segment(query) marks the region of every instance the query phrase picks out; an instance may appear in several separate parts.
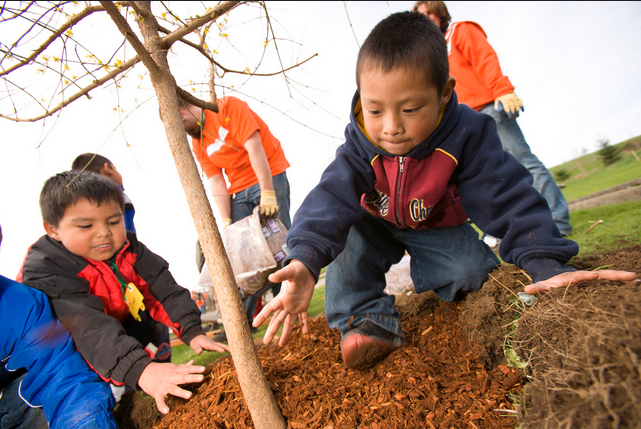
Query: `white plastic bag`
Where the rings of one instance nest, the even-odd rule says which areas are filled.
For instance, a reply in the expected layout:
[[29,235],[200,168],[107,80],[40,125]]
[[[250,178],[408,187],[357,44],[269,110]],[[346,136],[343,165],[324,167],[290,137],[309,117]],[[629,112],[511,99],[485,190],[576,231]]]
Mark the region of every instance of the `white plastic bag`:
[[384,292],[389,295],[398,295],[406,291],[414,291],[414,285],[410,275],[410,256],[406,254],[397,264],[394,264],[386,274],[386,287]]
[[[261,218],[258,206],[251,215],[237,222],[233,223],[222,232],[223,243],[230,261],[237,283],[244,296],[256,294],[262,290],[267,281],[267,277],[278,268],[278,264],[287,255],[286,248],[277,243],[282,239],[284,241],[287,231],[278,219]],[[274,255],[279,259],[277,263]],[[270,249],[270,243],[274,250]]]

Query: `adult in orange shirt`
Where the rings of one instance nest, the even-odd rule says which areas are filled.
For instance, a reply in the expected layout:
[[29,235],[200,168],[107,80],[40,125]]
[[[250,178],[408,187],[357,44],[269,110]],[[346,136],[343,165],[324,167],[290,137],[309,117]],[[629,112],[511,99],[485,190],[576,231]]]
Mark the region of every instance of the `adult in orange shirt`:
[[[289,229],[291,225],[289,212],[290,206],[290,189],[285,170],[290,166],[279,141],[270,131],[266,123],[243,101],[231,95],[217,99],[218,113],[195,106],[185,102],[180,110],[186,132],[192,137],[192,150],[208,180],[218,209],[223,221],[222,228],[251,215],[255,207],[259,206],[261,213],[267,216],[278,216],[279,220]],[[250,295],[242,300],[251,327],[258,298]],[[273,291],[276,296],[281,285],[274,285]],[[223,173],[229,182],[228,188]],[[225,340],[221,337],[218,341]]]
[[[569,221],[568,205],[559,188],[545,166],[531,151],[516,120],[523,105],[508,77],[503,75],[496,53],[487,40],[487,36],[478,24],[468,21],[450,23],[451,19],[444,1],[417,1],[412,9],[425,15],[435,23],[444,33],[448,46],[448,60],[451,74],[456,80],[456,92],[460,103],[466,104],[475,110],[488,114],[496,120],[500,139],[504,149],[515,157],[529,170],[533,177],[533,185],[545,198],[550,208],[554,220],[561,233],[565,236],[570,235],[572,228]],[[494,238],[487,236],[486,240],[491,246]]]

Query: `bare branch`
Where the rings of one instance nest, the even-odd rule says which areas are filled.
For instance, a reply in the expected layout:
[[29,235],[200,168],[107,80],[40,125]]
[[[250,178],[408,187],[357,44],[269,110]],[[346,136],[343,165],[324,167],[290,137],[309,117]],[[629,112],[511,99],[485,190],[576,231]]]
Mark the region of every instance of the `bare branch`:
[[89,6],[81,11],[81,12],[70,17],[61,27],[54,31],[52,33],[41,45],[32,52],[32,54],[5,70],[0,71],[0,76],[6,75],[18,69],[31,62],[44,51],[66,31],[86,17],[97,11],[102,11],[105,9],[101,6]]
[[161,45],[167,48],[171,47],[177,40],[181,40],[183,37],[197,29],[203,25],[211,21],[214,21],[224,14],[242,3],[238,1],[228,1],[221,4],[212,9],[205,12],[204,16],[189,21],[187,25],[180,28],[174,31],[162,39]]
[[214,111],[214,112],[218,113],[218,107],[214,99],[213,103],[206,102],[195,97],[188,92],[179,87],[175,88],[180,99],[191,104],[195,106]]
[[[117,7],[112,2],[106,1],[100,1],[105,10],[110,16],[118,28],[136,52],[147,69],[149,70],[151,74],[158,73],[158,67],[150,54],[131,28],[125,18],[120,13]],[[133,2],[129,4],[136,9]],[[144,15],[139,14],[139,17]]]
[[99,79],[94,80],[94,82],[68,98],[64,100],[51,110],[40,116],[34,118],[26,119],[13,118],[2,114],[0,114],[0,118],[8,119],[15,122],[35,122],[52,115],[80,97],[84,96],[94,89],[102,85],[109,80],[114,78],[133,66],[139,62],[140,62],[140,58],[137,56],[129,60],[116,69]]

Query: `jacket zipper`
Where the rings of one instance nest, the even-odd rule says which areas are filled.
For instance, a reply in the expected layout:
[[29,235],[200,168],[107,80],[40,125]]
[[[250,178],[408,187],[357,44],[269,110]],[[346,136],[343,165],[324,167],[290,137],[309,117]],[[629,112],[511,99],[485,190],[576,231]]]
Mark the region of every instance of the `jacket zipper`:
[[399,159],[399,174],[398,174],[396,187],[397,193],[396,205],[395,209],[397,222],[399,226],[403,226],[401,219],[401,188],[402,177],[404,169],[405,156],[400,156]]

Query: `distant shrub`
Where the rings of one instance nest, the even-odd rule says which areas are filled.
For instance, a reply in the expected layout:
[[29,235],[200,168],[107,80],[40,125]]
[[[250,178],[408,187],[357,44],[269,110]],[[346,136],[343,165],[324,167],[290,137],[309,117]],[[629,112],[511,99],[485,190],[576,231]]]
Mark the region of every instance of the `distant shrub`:
[[600,159],[604,166],[608,166],[613,164],[621,159],[621,148],[619,147],[609,145],[609,140],[600,140],[599,143],[600,150],[596,152],[597,157]]
[[563,182],[568,180],[571,176],[566,169],[557,169],[554,173],[554,177],[557,182]]

